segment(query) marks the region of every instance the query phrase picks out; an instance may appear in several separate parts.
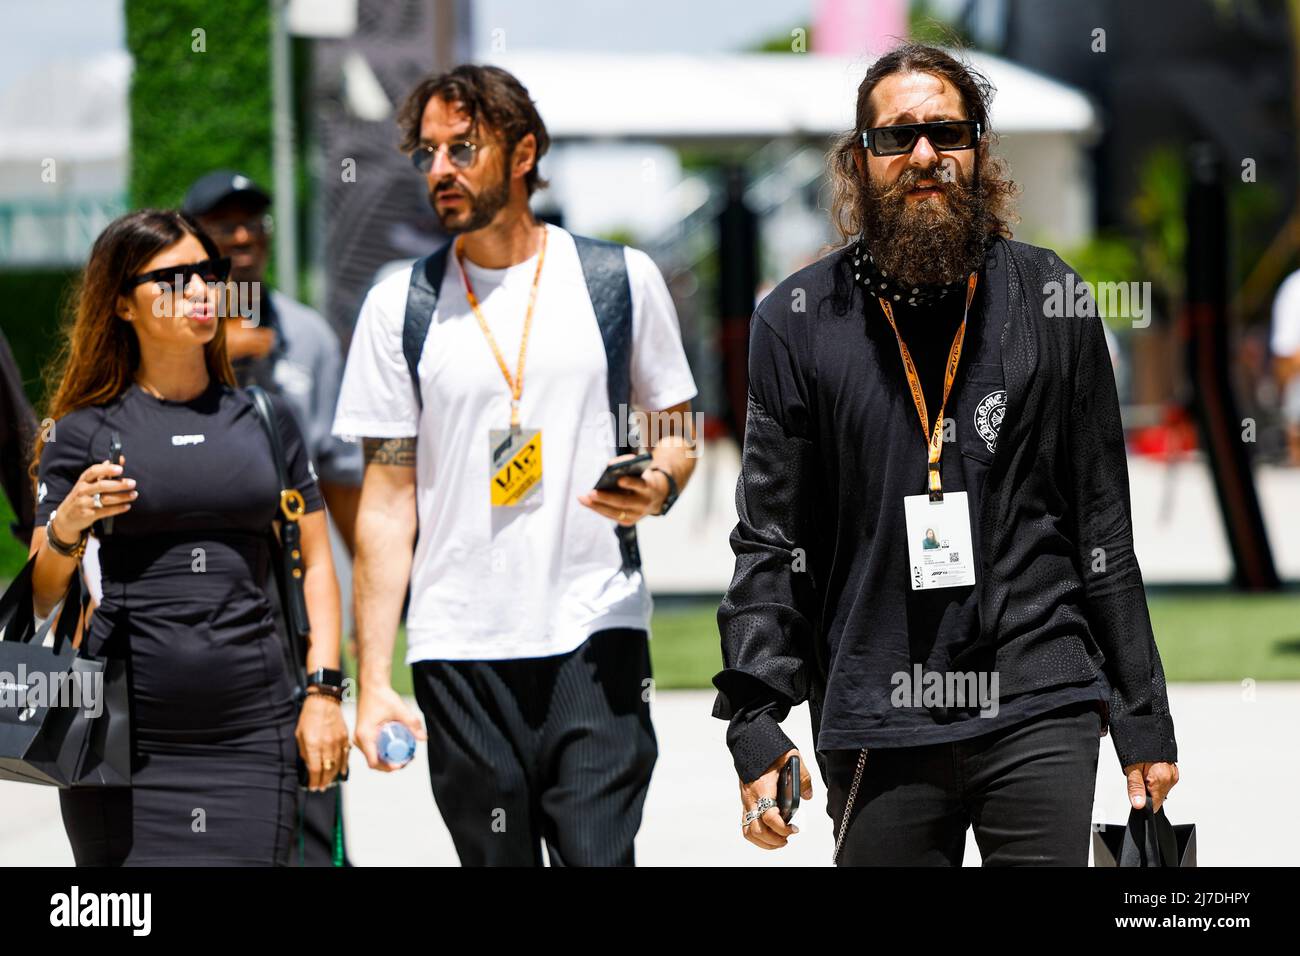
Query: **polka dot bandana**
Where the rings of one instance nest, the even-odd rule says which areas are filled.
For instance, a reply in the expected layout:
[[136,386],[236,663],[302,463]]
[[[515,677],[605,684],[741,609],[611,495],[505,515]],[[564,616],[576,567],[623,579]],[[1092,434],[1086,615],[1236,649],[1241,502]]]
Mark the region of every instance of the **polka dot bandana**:
[[947,284],[924,285],[909,285],[889,276],[878,268],[860,240],[854,247],[851,257],[855,281],[861,284],[870,297],[886,298],[891,304],[915,307],[931,307],[963,293],[967,280],[963,278]]

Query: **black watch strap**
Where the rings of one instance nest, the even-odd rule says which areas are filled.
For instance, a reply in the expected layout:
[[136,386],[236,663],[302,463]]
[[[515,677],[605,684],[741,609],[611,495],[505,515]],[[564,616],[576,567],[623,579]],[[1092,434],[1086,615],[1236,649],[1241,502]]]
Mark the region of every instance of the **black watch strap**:
[[650,470],[658,471],[666,477],[668,484],[668,491],[659,515],[666,515],[679,497],[679,489],[674,477],[670,472],[663,468],[656,466],[652,466]]
[[342,691],[344,678],[341,670],[326,668],[319,668],[307,675],[307,686],[318,686],[322,688]]

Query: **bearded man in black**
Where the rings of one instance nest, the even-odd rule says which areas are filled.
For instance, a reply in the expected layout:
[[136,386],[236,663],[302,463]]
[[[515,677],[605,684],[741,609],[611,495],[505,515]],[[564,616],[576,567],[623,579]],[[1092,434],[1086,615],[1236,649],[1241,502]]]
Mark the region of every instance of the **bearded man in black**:
[[[859,88],[855,126],[833,153],[834,218],[845,245],[785,280],[759,305],[751,326],[748,407],[734,532],[735,574],[718,613],[724,661],[713,715],[729,721],[727,739],[740,780],[744,837],[762,848],[780,848],[796,830],[773,805],[779,772],[797,752],[779,725],[792,706],[807,701],[841,865],[961,865],[967,828],[972,825],[985,865],[1086,865],[1100,736],[1111,733],[1132,805],[1159,807],[1178,778],[1173,724],[1132,539],[1126,457],[1113,372],[1096,308],[1063,318],[1045,304],[1074,275],[1053,252],[1011,240],[1006,221],[1013,186],[989,152],[989,86],[977,73],[936,48],[906,44],[876,61]],[[811,797],[811,778],[801,760],[803,797]]]

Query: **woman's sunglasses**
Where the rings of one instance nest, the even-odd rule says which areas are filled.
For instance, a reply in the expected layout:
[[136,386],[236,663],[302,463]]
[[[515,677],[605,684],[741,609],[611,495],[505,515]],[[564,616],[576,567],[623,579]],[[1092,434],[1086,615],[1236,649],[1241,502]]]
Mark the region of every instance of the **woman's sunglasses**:
[[[463,169],[470,167],[474,162],[478,148],[477,144],[467,141],[451,143],[447,145],[448,158],[452,165],[458,168]],[[413,165],[421,172],[427,174],[432,167],[438,152],[441,147],[429,145],[419,146],[411,155]]]
[[155,282],[173,291],[186,288],[196,275],[208,284],[223,282],[230,276],[231,262],[229,256],[192,263],[167,267],[136,275],[127,279],[121,291],[126,292],[144,283]]
[[936,150],[960,150],[974,148],[982,131],[978,121],[939,121],[935,122],[878,127],[861,132],[862,147],[869,149],[877,156],[891,156],[910,152],[920,137],[925,136]]

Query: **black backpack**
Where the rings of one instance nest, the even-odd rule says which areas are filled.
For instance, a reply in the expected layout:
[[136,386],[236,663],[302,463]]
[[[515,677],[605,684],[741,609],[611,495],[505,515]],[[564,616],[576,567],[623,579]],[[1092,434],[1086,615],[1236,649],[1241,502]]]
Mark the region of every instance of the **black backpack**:
[[[615,427],[615,442],[628,436],[627,414],[630,409],[630,381],[632,338],[632,299],[623,245],[573,234],[591,302],[597,319],[607,359],[608,400]],[[435,310],[452,243],[448,241],[431,254],[413,263],[407,297],[402,340],[403,352],[419,407],[424,409],[417,367]],[[620,547],[623,574],[630,575],[641,567],[635,527],[614,526]],[[619,443],[616,454],[626,454],[636,449]]]

